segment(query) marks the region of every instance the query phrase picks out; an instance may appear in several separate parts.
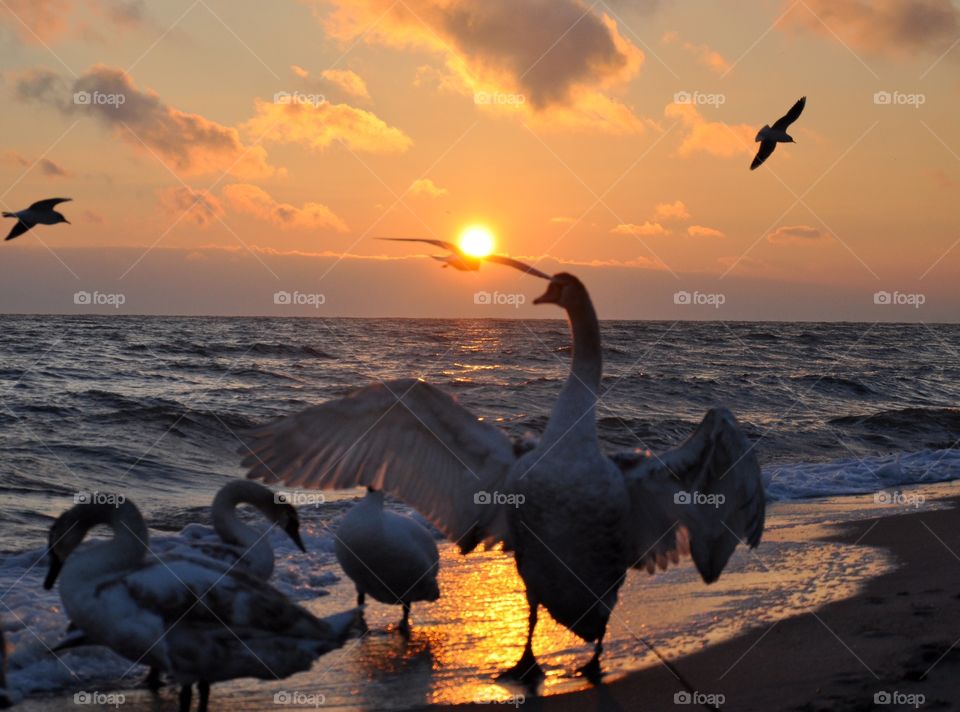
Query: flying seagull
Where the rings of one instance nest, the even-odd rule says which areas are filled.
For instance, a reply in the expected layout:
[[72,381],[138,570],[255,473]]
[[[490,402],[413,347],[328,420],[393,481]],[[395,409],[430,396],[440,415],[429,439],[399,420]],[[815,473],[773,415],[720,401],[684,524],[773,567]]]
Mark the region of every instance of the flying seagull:
[[552,277],[531,266],[512,258],[500,255],[488,255],[484,257],[474,257],[465,253],[455,244],[441,240],[417,238],[401,238],[377,237],[381,240],[408,242],[418,242],[432,245],[450,251],[451,255],[431,256],[437,260],[444,263],[444,267],[451,266],[460,271],[475,271],[479,270],[481,262],[486,261],[505,265],[544,279],[551,280]]
[[759,150],[750,167],[752,171],[762,165],[773,152],[776,147],[777,143],[794,143],[794,139],[786,132],[789,126],[799,117],[805,108],[806,96],[799,99],[786,114],[775,122],[773,126],[765,125],[758,133],[755,140],[760,143]]
[[26,209],[15,212],[2,212],[2,218],[17,218],[17,222],[5,239],[11,240],[25,233],[38,224],[51,225],[62,223],[70,224],[66,218],[54,209],[58,204],[70,201],[70,198],[52,198],[35,202]]

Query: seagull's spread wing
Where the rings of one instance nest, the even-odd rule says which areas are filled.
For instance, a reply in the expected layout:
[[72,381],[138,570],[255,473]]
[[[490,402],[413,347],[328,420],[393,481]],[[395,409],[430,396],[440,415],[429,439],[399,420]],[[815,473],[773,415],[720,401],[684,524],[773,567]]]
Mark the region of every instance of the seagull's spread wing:
[[52,198],[39,201],[29,206],[28,210],[46,211],[51,210],[61,203],[65,202],[69,202],[73,199],[67,198]]
[[771,140],[760,141],[760,146],[756,155],[751,164],[750,169],[754,170],[764,163],[773,152],[776,147],[776,142]]
[[389,241],[414,242],[429,244],[438,247],[449,250],[458,254],[462,254],[461,250],[454,244],[446,241],[435,239],[413,238],[401,238],[379,237],[374,239]]
[[772,128],[778,130],[785,130],[794,122],[798,119],[805,107],[806,97],[804,96],[799,99],[784,116],[779,119],[774,123]]
[[531,275],[536,276],[549,281],[553,278],[549,275],[537,269],[518,260],[504,256],[496,255],[490,255],[481,259],[488,261],[509,266]]
[[250,468],[247,477],[297,487],[343,489],[365,485],[386,491],[416,508],[465,552],[484,540],[490,543],[507,540],[504,508],[490,503],[489,492],[502,491],[507,472],[515,459],[512,443],[502,430],[480,421],[448,395],[425,382],[414,379],[400,379],[358,389],[346,397],[326,402],[250,432],[244,465]]
[[11,240],[25,233],[35,226],[35,224],[31,222],[26,222],[22,219],[18,218],[16,223],[11,230],[5,239],[6,241]]
[[759,543],[764,526],[765,498],[759,465],[749,443],[730,412],[722,407],[709,411],[699,426],[685,443],[659,457],[646,453],[627,453],[613,458],[623,472],[630,496],[633,519],[632,538],[635,566],[653,572],[656,566],[666,568],[668,561],[677,562],[680,553],[690,553],[703,579],[709,584],[717,579],[738,543],[747,543],[752,549]]

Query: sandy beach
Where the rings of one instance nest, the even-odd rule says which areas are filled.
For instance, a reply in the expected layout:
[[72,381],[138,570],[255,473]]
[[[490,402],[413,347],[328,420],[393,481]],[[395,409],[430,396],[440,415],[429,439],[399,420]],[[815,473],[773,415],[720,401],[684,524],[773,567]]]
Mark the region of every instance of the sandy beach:
[[[955,493],[949,502],[952,508],[867,519],[840,527],[827,541],[886,549],[895,559],[896,568],[867,582],[860,594],[767,626],[759,626],[738,637],[676,661],[676,665],[703,695],[723,696],[721,709],[742,712],[793,712],[920,709],[931,710],[957,710],[957,678],[960,673],[960,532],[958,524],[960,498]],[[596,689],[536,700],[536,709],[552,712],[599,710],[660,710],[701,709],[694,704],[683,704],[684,692],[668,669],[657,665]]]
[[[955,622],[960,614],[960,537],[956,526],[960,484],[949,483],[890,492],[881,503],[872,495],[772,504],[766,539],[754,553],[740,552],[718,584],[704,588],[688,564],[652,579],[635,572],[629,576],[613,618],[605,661],[606,683],[597,689],[570,673],[587,657],[588,648],[544,615],[535,645],[548,676],[539,696],[496,684],[493,677],[513,660],[522,645],[524,611],[520,585],[509,557],[494,551],[463,557],[445,548],[441,585],[446,594],[438,603],[414,610],[414,637],[406,644],[395,632],[397,610],[376,604],[367,611],[372,633],[319,660],[312,670],[275,683],[241,680],[215,686],[211,709],[245,710],[282,709],[489,709],[492,704],[547,711],[703,709],[689,700],[719,704],[722,710],[788,711],[898,709],[951,709],[960,652],[952,647],[960,636]],[[176,709],[174,691],[167,687],[158,700],[133,687],[140,672],[126,680],[122,709],[139,712]],[[320,615],[349,607],[353,588],[342,580],[308,606]],[[17,706],[25,712],[47,712],[73,706],[71,697],[34,696]],[[642,634],[683,673],[698,694],[690,696],[639,640]],[[99,681],[86,680],[86,689],[107,692],[117,687],[109,677]],[[900,704],[876,704],[887,698]]]

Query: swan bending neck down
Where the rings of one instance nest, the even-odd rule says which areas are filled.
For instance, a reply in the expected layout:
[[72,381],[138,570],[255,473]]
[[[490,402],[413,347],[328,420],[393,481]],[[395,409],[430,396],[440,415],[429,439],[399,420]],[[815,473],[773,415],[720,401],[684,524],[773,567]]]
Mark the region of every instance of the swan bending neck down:
[[237,548],[239,563],[253,575],[265,581],[271,577],[274,567],[274,552],[267,535],[238,519],[236,507],[240,504],[250,504],[263,514],[272,525],[282,529],[302,552],[306,550],[299,533],[299,519],[296,509],[291,505],[280,500],[273,491],[257,483],[246,480],[233,480],[221,488],[212,501],[211,514],[214,529],[224,543]]
[[[104,645],[136,663],[146,664],[170,674],[181,685],[180,712],[190,710],[193,682],[198,684],[200,698],[198,712],[206,712],[210,683],[240,677],[278,679],[309,668],[315,658],[342,645],[352,631],[357,616],[354,611],[320,620],[263,582],[242,572],[228,571],[186,559],[161,563],[146,560],[149,537],[147,527],[136,505],[127,500],[119,504],[78,504],[56,519],[49,533],[49,570],[43,586],[49,590],[60,578],[60,595],[66,612],[92,643]],[[102,523],[113,530],[113,538],[76,551],[89,530]]]
[[433,536],[419,523],[410,517],[384,510],[384,494],[370,487],[364,498],[350,509],[341,522],[335,537],[335,553],[342,568],[356,586],[358,606],[364,606],[366,593],[381,603],[402,605],[402,617],[399,629],[403,635],[409,635],[410,603],[417,601],[436,601],[440,594],[437,582],[439,555]]
[[[531,646],[539,607],[594,647],[593,657],[580,671],[594,682],[602,677],[599,661],[606,627],[627,571],[632,568],[653,572],[689,553],[706,584],[717,580],[738,543],[757,546],[763,530],[765,499],[757,457],[730,411],[713,407],[684,444],[657,457],[645,449],[605,455],[597,438],[596,411],[602,371],[601,342],[597,318],[587,290],[575,276],[561,273],[552,277],[547,291],[534,303],[558,305],[568,313],[574,342],[572,367],[538,445],[518,448],[503,431],[476,417],[439,389],[414,378],[375,384],[252,431],[247,446],[248,477],[320,488],[375,487],[408,502],[467,553],[481,543],[503,542],[505,550],[513,550],[529,603],[528,637],[520,661],[505,674],[531,684],[543,677]],[[524,496],[491,498],[492,491]]]

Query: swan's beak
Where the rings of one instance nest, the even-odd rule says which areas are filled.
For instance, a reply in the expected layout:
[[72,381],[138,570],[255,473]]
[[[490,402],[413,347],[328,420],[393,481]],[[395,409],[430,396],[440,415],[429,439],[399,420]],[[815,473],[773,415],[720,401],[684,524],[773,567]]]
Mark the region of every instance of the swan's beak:
[[557,282],[551,281],[545,293],[533,301],[534,305],[553,303],[558,303],[561,297],[562,289],[561,285]]
[[295,520],[291,520],[285,528],[285,531],[292,540],[302,552],[306,553],[306,549],[299,532],[299,522]]
[[63,563],[57,555],[52,550],[48,552],[49,566],[47,574],[43,584],[44,589],[48,590],[52,589],[61,570],[63,565]]

